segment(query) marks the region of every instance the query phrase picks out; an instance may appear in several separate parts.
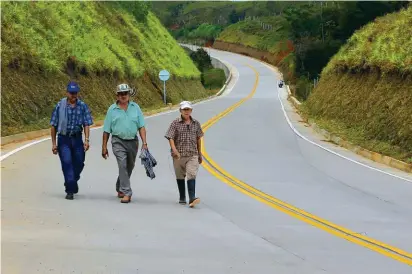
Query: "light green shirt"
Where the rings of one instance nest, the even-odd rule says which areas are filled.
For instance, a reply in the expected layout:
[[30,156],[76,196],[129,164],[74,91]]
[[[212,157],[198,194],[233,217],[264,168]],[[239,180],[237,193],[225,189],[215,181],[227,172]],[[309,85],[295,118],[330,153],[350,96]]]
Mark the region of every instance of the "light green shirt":
[[119,138],[128,140],[136,138],[138,129],[145,126],[144,116],[139,106],[134,102],[129,102],[128,107],[126,111],[122,109],[115,103],[110,106],[107,112],[104,122],[103,130],[106,132],[119,137]]

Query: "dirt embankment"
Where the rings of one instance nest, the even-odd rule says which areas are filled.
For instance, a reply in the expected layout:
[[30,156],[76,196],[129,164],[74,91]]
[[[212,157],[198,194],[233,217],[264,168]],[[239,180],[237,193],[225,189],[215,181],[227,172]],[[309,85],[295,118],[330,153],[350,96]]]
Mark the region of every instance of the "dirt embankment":
[[[52,111],[56,103],[66,95],[66,85],[70,79],[69,75],[63,73],[46,76],[41,73],[29,73],[13,69],[4,69],[1,76],[2,86],[2,109],[1,113],[2,123],[1,134],[4,136],[35,130],[43,129],[48,127]],[[164,106],[163,101],[163,83],[157,77],[146,75],[137,79],[120,79],[107,76],[84,76],[80,75],[75,78],[80,85],[81,89],[79,96],[90,106],[94,119],[101,118],[105,113],[107,109],[115,100],[115,88],[120,83],[125,82],[138,90],[133,100],[138,102],[143,109],[150,109]],[[188,100],[192,100],[209,96],[211,93],[204,89],[201,83],[198,79],[193,80],[173,77],[166,84],[167,98],[167,102],[175,104],[183,99]]]
[[377,71],[371,71],[360,73],[344,72],[338,73],[329,73],[323,76],[309,98],[305,103],[309,115],[320,121],[323,127],[367,149],[405,161],[412,162],[412,75],[384,74]]
[[283,75],[285,80],[294,82],[294,75],[293,70],[289,68],[289,64],[285,60],[288,55],[294,48],[289,48],[282,52],[276,54],[239,44],[232,43],[216,40],[213,45],[213,48],[240,54],[258,59],[268,63],[279,68]]

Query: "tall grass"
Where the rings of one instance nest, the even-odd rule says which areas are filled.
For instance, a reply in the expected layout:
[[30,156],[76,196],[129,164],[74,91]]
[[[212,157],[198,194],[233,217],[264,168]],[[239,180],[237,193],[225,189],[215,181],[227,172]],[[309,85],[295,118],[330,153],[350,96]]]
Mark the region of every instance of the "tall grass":
[[335,56],[323,71],[321,80],[304,104],[307,114],[318,121],[321,125],[333,132],[361,146],[411,163],[412,155],[412,38],[411,34],[412,24],[412,7],[405,10],[384,16],[367,25],[355,33]]
[[200,73],[188,57],[165,29],[161,25],[153,14],[148,13],[146,22],[138,22],[131,13],[121,12],[114,7],[103,2],[42,2],[2,2],[2,61],[3,67],[13,64],[21,69],[29,70],[34,67],[46,72],[59,72],[65,69],[68,58],[74,60],[78,69],[86,73],[96,72],[115,75],[121,77],[141,77],[146,70],[149,74],[154,74],[166,67],[174,76],[192,78],[200,78]]
[[375,21],[365,26],[356,32],[332,59],[322,72],[327,73],[333,71],[345,71],[349,70],[356,71],[361,71],[377,69],[385,73],[389,72],[412,73],[412,5],[409,8],[377,18]]
[[[273,53],[277,53],[282,50],[282,43],[288,38],[290,26],[286,20],[280,16],[275,16],[273,17],[264,17],[259,19],[259,21],[255,20],[245,20],[229,26],[219,35],[218,40],[231,43],[237,43]],[[272,25],[272,29],[263,29],[260,22]]]

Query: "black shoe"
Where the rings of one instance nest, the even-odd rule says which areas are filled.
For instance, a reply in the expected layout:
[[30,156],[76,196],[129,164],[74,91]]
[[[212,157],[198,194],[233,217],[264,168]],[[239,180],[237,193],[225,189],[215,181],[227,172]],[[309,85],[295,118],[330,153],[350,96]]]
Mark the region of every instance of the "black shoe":
[[188,204],[187,203],[186,200],[181,200],[180,198],[179,203],[179,204],[184,205]]
[[73,198],[74,198],[72,193],[68,193],[65,198],[69,200],[73,200]]

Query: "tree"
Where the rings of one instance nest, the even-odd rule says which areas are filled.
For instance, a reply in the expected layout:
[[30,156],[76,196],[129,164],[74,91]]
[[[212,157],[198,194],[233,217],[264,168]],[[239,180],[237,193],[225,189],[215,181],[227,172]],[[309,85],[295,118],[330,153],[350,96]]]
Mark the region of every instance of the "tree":
[[212,68],[211,59],[207,52],[202,48],[199,48],[198,50],[191,53],[190,56],[193,61],[194,61],[198,68],[201,72],[205,71],[207,69]]
[[229,23],[233,24],[238,22],[239,20],[239,16],[234,8],[229,15]]

